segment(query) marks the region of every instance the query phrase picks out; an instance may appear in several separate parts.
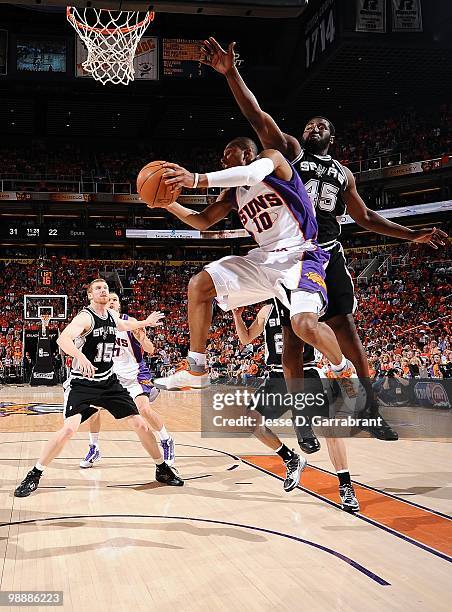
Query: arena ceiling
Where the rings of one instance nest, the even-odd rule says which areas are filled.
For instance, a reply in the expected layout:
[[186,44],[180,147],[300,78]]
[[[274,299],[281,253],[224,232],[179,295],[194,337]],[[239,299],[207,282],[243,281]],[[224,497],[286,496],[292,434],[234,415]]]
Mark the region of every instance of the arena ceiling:
[[350,43],[344,43],[315,74],[309,75],[299,84],[294,93],[288,94],[287,103],[292,114],[303,114],[322,113],[350,115],[358,111],[363,115],[368,111],[385,111],[419,103],[435,104],[450,101],[452,92],[452,49],[406,47],[401,45],[388,47],[377,45]]
[[[123,0],[119,1],[109,0],[72,0],[70,5],[82,8],[99,8],[126,11],[141,11],[154,10],[158,12],[191,14],[273,18],[294,18],[300,16],[308,5],[308,0],[154,0],[150,2],[135,0]],[[14,3],[32,6],[59,7],[66,7],[68,3],[66,0],[19,0]],[[0,0],[0,3],[8,3],[7,0]]]
[[[452,26],[438,16],[435,23],[436,35],[429,40],[424,37],[407,39],[400,35],[390,41],[370,35],[360,36],[345,33],[331,54],[306,74],[304,70],[304,43],[301,26],[303,18],[278,19],[276,29],[274,20],[231,17],[220,17],[205,12],[187,15],[160,13],[155,25],[164,36],[201,38],[211,33],[225,43],[235,37],[244,62],[241,68],[242,74],[265,108],[274,114],[289,131],[297,130],[301,119],[316,113],[327,114],[338,124],[354,116],[386,115],[414,104],[436,105],[450,101],[452,92]],[[59,100],[69,99],[75,103],[95,93],[96,99],[113,98],[112,105],[132,104],[136,107],[146,103],[155,107],[154,119],[155,135],[189,136],[196,132],[202,137],[226,136],[229,128],[233,131],[246,129],[223,78],[216,76],[193,82],[180,81],[148,84],[144,87],[100,89],[94,82],[37,85],[41,96]],[[61,0],[43,0],[44,6],[26,0],[27,7],[39,9],[31,18],[23,8],[0,6],[1,11],[15,11],[16,19],[37,23],[45,20],[51,30],[65,27],[65,17],[61,12],[66,3]],[[193,11],[194,5],[207,10],[212,2],[170,1],[153,3],[157,10],[181,9]],[[26,82],[4,80],[10,97],[26,96]],[[244,5],[260,5],[262,0],[239,0],[222,3],[241,11]],[[137,109],[130,115],[140,119],[149,113],[149,108]],[[285,0],[275,0],[272,4],[285,5]],[[122,7],[132,8],[132,4],[123,1]],[[300,0],[299,7],[306,4],[305,0]]]

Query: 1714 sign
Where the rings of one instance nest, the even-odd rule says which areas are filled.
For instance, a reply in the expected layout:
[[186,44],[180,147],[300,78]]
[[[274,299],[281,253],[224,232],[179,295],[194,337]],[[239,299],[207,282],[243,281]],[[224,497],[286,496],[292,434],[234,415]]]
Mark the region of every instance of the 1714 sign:
[[335,4],[335,0],[326,0],[320,7],[306,25],[305,30],[305,47],[306,61],[305,63],[306,69],[309,69],[327,54],[335,41],[337,29]]

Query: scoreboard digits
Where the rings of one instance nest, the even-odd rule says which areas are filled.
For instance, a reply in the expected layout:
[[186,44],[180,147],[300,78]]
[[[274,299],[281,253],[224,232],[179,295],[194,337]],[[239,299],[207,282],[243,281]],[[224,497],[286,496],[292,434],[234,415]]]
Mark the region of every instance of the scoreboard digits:
[[163,39],[163,75],[167,77],[197,78],[204,77],[206,73],[205,66],[199,62],[200,52],[203,41],[199,40],[177,39]]
[[[0,239],[8,239],[16,241],[30,241],[31,243],[47,241],[53,242],[64,241],[77,242],[84,239],[90,240],[93,239],[100,240],[99,232],[95,227],[81,228],[77,229],[61,226],[55,227],[51,225],[45,225],[30,227],[26,227],[19,224],[12,224],[8,226],[0,226]],[[102,230],[101,239],[106,241],[110,240],[125,239],[125,228],[116,228],[106,228]]]
[[44,269],[40,268],[42,269],[38,269],[38,280],[37,278],[38,285],[48,288],[53,287],[53,271],[48,269]]

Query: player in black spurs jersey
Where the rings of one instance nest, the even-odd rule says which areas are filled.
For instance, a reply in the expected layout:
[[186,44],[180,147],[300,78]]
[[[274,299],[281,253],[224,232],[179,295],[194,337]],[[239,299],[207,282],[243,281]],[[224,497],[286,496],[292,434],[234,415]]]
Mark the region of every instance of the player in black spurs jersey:
[[[290,336],[290,313],[276,298],[262,307],[251,325],[247,328],[242,318],[243,307],[233,310],[234,321],[240,341],[244,344],[250,343],[262,333],[264,333],[266,364],[272,367],[269,377],[257,391],[257,402],[251,407],[267,419],[278,419],[289,409],[284,403],[273,405],[272,397],[287,397],[288,393],[284,378],[303,378],[309,381],[304,390],[314,397],[323,397],[323,405],[314,410],[315,415],[328,412],[328,399],[316,361],[322,356],[311,346],[303,343],[293,332]],[[359,511],[359,503],[356,497],[350,477],[345,444],[342,439],[333,435],[333,431],[325,430],[325,434],[329,455],[338,476],[342,510],[353,513]],[[284,491],[289,492],[299,484],[302,472],[306,465],[306,460],[288,448],[268,426],[258,422],[253,432],[256,437],[280,456],[286,465],[286,478],[284,482]],[[315,452],[320,449],[320,445],[309,424],[301,427],[296,422],[297,412],[293,410],[292,415],[293,426],[300,446],[307,453]],[[295,356],[290,365],[291,371],[287,373],[286,364],[282,362],[283,345],[283,330],[286,345],[285,356],[293,352]],[[296,370],[291,366],[296,360]]]
[[81,423],[89,419],[101,408],[105,408],[117,419],[127,418],[130,425],[136,432],[145,450],[156,462],[156,480],[171,486],[183,486],[183,480],[164,462],[160,451],[152,432],[139,412],[130,394],[119,382],[113,371],[113,350],[115,345],[116,331],[128,331],[161,325],[162,313],[153,312],[145,320],[139,321],[122,320],[116,312],[108,309],[109,291],[107,283],[102,279],[96,279],[89,284],[87,291],[90,305],[82,310],[65,328],[58,339],[58,344],[65,353],[73,357],[71,373],[64,385],[64,426],[52,436],[45,445],[39,460],[16,489],[14,493],[16,497],[26,497],[36,490],[43,472],[53,459],[60,454],[65,445],[77,431]]
[[[265,349],[265,363],[270,369],[268,377],[258,390],[264,398],[265,393],[278,392],[286,393],[286,389],[282,362],[283,340],[279,312],[277,306],[277,300],[272,300],[261,308],[252,324],[248,329],[242,319],[243,308],[233,309],[233,317],[239,339],[243,345],[247,345],[263,333]],[[308,423],[305,427],[295,427],[299,446],[304,453],[311,454],[320,450],[320,444],[311,427]],[[315,349],[306,343],[303,356],[303,364],[306,369],[315,366]],[[280,446],[280,441],[272,434],[267,437],[268,428],[259,428],[255,433],[258,438],[269,447],[268,441],[279,442],[277,447],[269,446],[274,450]],[[278,418],[279,414],[275,414],[273,418]],[[288,409],[282,406],[284,412]],[[279,308],[283,308],[281,303]]]
[[213,37],[204,42],[200,60],[225,76],[229,86],[242,112],[258,135],[264,149],[273,148],[278,150],[295,165],[316,209],[319,246],[330,253],[330,258],[326,271],[326,282],[329,302],[327,311],[321,320],[325,321],[334,331],[344,356],[352,362],[367,392],[367,405],[362,417],[380,418],[380,425],[368,428],[369,433],[377,438],[385,440],[397,440],[398,436],[379,414],[378,407],[373,395],[367,358],[355,326],[353,315],[356,305],[352,280],[347,268],[342,246],[339,241],[340,227],[336,217],[344,214],[345,210],[360,226],[377,233],[420,243],[430,244],[434,249],[444,245],[445,233],[435,228],[431,229],[412,230],[388,220],[367,207],[357,191],[353,173],[328,154],[329,146],[334,142],[335,132],[333,125],[328,119],[320,116],[313,117],[305,126],[300,140],[281,131],[272,117],[261,109],[255,97],[242,79],[235,64],[234,49],[235,43],[231,43],[226,52]]

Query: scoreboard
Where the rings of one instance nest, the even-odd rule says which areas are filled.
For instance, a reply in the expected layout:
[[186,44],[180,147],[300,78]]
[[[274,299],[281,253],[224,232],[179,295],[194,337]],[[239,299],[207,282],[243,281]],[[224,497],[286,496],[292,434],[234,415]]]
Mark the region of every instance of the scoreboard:
[[49,269],[47,269],[39,268],[37,274],[37,282],[38,286],[46,287],[48,288],[53,287],[53,282],[54,280],[53,275],[53,271]]
[[198,61],[201,53],[202,40],[177,39],[169,39],[163,38],[163,75],[166,77],[178,77],[191,79],[204,77],[207,73],[207,68]]
[[25,227],[19,224],[12,223],[4,225],[0,227],[0,239],[7,240],[37,242],[47,241],[51,242],[66,241],[77,241],[85,239],[100,241],[106,241],[126,238],[125,228],[107,228],[99,230],[94,227],[83,229],[84,228],[77,229],[61,227],[52,227],[52,225],[46,225],[30,227]]

